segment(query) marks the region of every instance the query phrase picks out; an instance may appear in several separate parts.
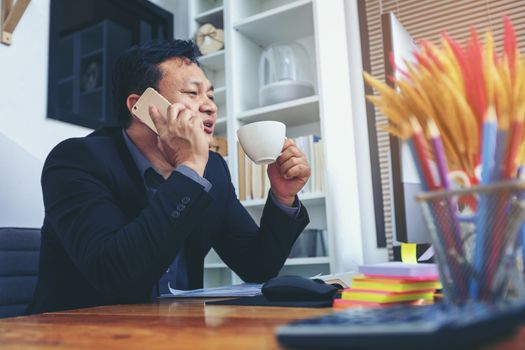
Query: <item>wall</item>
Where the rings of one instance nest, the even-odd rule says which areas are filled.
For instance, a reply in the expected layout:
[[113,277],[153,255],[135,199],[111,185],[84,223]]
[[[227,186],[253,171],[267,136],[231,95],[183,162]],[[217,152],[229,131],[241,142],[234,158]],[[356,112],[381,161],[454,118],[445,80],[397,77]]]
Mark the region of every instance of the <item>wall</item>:
[[[0,226],[25,226],[40,227],[44,214],[40,185],[40,174],[42,165],[49,151],[58,143],[66,138],[83,136],[89,133],[89,129],[46,118],[48,51],[50,0],[31,1],[13,34],[13,42],[11,46],[0,45],[0,222]],[[179,31],[187,26],[183,21],[185,8],[179,10],[179,1],[157,0],[153,2],[170,11],[176,11],[178,18],[175,22],[174,30]]]
[[0,202],[0,226],[37,227],[41,226],[43,214],[42,196],[39,181],[39,176],[42,166],[42,161],[31,154],[22,148],[15,142],[8,138],[4,135],[0,133],[0,156],[1,164],[0,169],[1,191]]
[[3,146],[0,150],[0,162],[2,170],[0,174],[0,226],[40,226],[43,218],[43,208],[39,182],[41,167],[46,156],[53,146],[65,138],[86,135],[90,130],[46,118],[48,45],[49,27],[49,0],[38,0],[29,4],[14,33],[12,46],[0,45],[0,134]]
[[0,131],[30,154],[43,161],[51,148],[59,141],[67,137],[84,135],[90,130],[46,118],[48,45],[49,27],[49,0],[31,1],[16,29],[13,38],[13,42],[11,46],[0,45],[0,95],[3,101],[0,105],[0,112],[1,124]]

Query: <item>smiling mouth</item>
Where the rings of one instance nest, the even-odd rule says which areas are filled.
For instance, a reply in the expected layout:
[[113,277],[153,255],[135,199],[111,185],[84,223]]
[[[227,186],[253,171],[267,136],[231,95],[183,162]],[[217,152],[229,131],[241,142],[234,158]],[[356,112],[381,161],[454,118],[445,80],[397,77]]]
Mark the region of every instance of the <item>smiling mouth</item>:
[[209,120],[205,120],[203,124],[204,124],[204,129],[206,133],[211,134],[213,133],[213,121]]

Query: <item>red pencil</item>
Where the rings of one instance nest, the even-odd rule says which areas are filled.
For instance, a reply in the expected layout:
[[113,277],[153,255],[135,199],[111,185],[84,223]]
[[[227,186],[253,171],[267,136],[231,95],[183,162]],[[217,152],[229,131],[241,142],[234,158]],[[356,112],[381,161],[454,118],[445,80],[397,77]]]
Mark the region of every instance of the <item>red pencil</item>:
[[432,191],[438,189],[437,185],[435,184],[434,179],[429,164],[426,150],[425,141],[423,134],[422,129],[418,121],[414,117],[410,117],[409,121],[412,127],[413,132],[412,137],[414,145],[416,151],[423,176],[427,186],[428,190]]

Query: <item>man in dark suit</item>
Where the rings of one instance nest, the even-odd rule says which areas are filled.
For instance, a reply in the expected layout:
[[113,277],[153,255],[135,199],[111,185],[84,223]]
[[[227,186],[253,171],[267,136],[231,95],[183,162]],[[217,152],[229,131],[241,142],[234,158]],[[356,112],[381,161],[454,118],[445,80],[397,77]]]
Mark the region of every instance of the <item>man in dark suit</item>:
[[[217,115],[217,108],[213,100],[213,87],[197,63],[193,42],[170,40],[133,47],[120,57],[114,69],[114,103],[123,128],[102,128],[85,137],[66,140],[54,148],[45,162],[42,177],[45,217],[43,227],[39,278],[33,301],[27,313],[36,313],[107,304],[143,302],[171,288],[190,289],[202,287],[204,258],[212,247],[230,268],[246,282],[262,282],[276,275],[283,265],[295,240],[308,222],[308,215],[296,195],[310,177],[310,169],[304,156],[291,140],[287,140],[277,161],[267,168],[271,186],[259,228],[237,199],[226,162],[217,154],[209,151]],[[158,130],[159,136],[129,112],[145,88],[152,86],[172,103],[165,119],[153,105],[148,111]]]

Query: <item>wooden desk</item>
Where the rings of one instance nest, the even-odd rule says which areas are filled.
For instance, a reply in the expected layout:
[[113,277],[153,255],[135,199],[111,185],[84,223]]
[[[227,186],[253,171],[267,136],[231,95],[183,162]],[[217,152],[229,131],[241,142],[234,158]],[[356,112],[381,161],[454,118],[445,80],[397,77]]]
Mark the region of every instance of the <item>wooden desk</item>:
[[[100,307],[6,319],[0,319],[0,349],[47,349],[51,348],[70,349],[93,349],[97,350],[114,349],[223,349],[280,349],[274,334],[274,328],[292,320],[324,314],[333,310],[323,309],[229,306],[205,306],[203,300],[164,300],[157,303],[133,305],[120,305]],[[511,339],[486,348],[496,350],[512,350],[525,349],[525,328]]]

